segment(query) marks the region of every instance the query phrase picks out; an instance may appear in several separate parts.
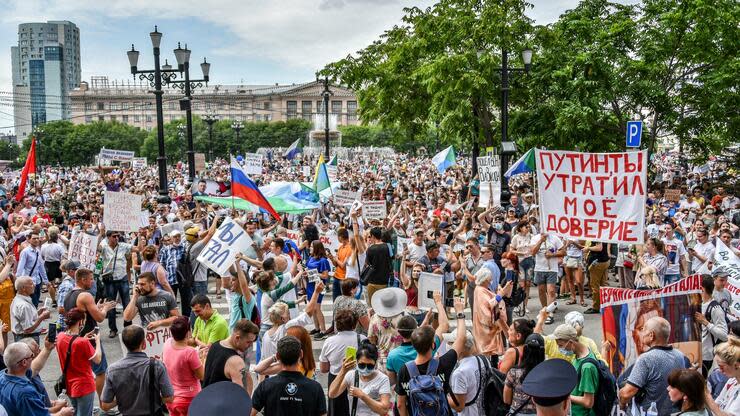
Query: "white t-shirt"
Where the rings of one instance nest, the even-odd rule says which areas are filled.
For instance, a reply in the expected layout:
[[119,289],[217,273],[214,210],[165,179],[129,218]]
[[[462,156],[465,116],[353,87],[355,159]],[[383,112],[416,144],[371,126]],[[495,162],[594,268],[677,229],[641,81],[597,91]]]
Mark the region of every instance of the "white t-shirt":
[[647,234],[649,238],[658,238],[662,232],[661,227],[662,229],[663,224],[659,225],[654,223],[647,225],[646,230]]
[[426,248],[424,244],[420,245],[416,245],[412,240],[408,245],[409,256],[409,260],[413,262],[417,261],[426,255]]
[[277,342],[285,336],[288,328],[296,326],[306,326],[313,323],[312,318],[308,316],[305,312],[301,312],[297,317],[290,320],[281,326],[271,335],[269,330],[263,335],[261,349],[261,356],[264,358],[275,354],[277,350]]
[[[561,239],[557,236],[550,234],[542,243],[535,257],[535,265],[534,272],[558,272],[558,257],[545,258],[545,254],[548,250],[552,253],[556,252],[562,248],[563,244]],[[533,246],[541,237],[540,233],[533,238]]]
[[[715,247],[711,242],[707,241],[707,243],[703,244],[697,241],[694,247],[695,252],[703,257],[709,259],[713,258],[713,255]],[[700,261],[697,257],[693,256],[691,258],[691,268],[694,273],[702,266],[704,262]]]
[[[459,361],[458,366],[452,371],[450,382],[450,387],[453,394],[466,394],[465,399],[466,403],[472,401],[478,391],[480,378],[479,367],[476,356],[466,357]],[[478,416],[478,409],[476,404],[470,406],[466,406],[462,412],[458,413],[459,416]]]
[[665,274],[672,275],[680,274],[680,258],[687,255],[687,251],[682,241],[679,240],[674,237],[673,239],[668,239],[664,237],[662,240],[665,246],[666,257],[668,258],[668,265]]
[[[358,387],[364,392],[370,396],[373,400],[380,401],[380,396],[384,394],[390,394],[390,384],[388,376],[376,369],[373,373],[374,377],[365,383],[360,377],[359,380]],[[376,414],[365,404],[363,400],[359,399],[358,400],[356,415],[359,416],[375,416]],[[357,370],[351,370],[344,376],[344,383],[348,388],[354,386],[355,372]],[[349,401],[351,409],[352,400],[351,396]]]
[[730,414],[740,415],[740,384],[736,378],[729,378],[716,400],[716,402],[723,411]]
[[[360,275],[360,268],[364,267],[366,259],[366,255],[367,254],[363,253],[356,256],[354,255],[346,260],[346,271],[345,278],[352,278],[359,281]],[[356,264],[359,259],[360,267]]]
[[[330,373],[336,375],[340,373],[345,354],[346,347],[353,346],[357,349],[359,346],[357,341],[358,335],[356,331],[341,331],[326,339],[322,347],[319,359],[320,362],[330,362]],[[360,335],[359,336],[360,341],[367,337]]]

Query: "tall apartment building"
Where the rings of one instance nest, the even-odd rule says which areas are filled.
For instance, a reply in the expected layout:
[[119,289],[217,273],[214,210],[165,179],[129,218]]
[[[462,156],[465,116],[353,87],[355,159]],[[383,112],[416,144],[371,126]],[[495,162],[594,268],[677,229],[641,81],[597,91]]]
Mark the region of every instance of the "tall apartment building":
[[[192,111],[194,115],[204,116],[210,114],[221,118],[248,122],[255,121],[283,121],[301,117],[312,122],[314,114],[323,113],[323,83],[314,81],[301,84],[283,85],[209,85],[192,91]],[[132,81],[112,82],[106,77],[92,77],[89,83],[83,81],[80,87],[70,93],[73,123],[79,124],[97,121],[117,121],[150,131],[156,128],[155,98],[148,83],[139,83]],[[339,125],[358,125],[358,101],[353,91],[339,86],[330,86],[331,95],[329,105],[330,114],[336,117]],[[163,111],[165,123],[184,117],[186,113],[180,109],[179,100],[185,97],[179,89],[165,88],[163,96]]]
[[18,26],[18,45],[11,47],[14,117],[14,123],[16,127],[16,135],[20,141],[26,138],[34,128],[48,121],[63,119],[71,117],[69,92],[80,86],[81,77],[79,28],[73,23],[68,21],[49,21],[45,23],[23,23]]

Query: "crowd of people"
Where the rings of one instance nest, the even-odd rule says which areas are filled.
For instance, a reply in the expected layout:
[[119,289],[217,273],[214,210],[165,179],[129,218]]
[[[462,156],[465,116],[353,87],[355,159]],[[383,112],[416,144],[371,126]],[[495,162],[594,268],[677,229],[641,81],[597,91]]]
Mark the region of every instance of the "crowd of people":
[[[531,174],[510,179],[511,198],[504,206],[479,207],[480,183],[464,160],[440,174],[427,157],[398,156],[338,161],[336,188],[360,193],[362,201],[385,200],[387,213],[383,219],[367,218],[361,204],[341,205],[329,197],[316,209],[284,214],[279,222],[264,212],[240,211],[200,201],[210,187],[227,191],[230,174],[226,161],[211,162],[206,174],[191,184],[182,165],[169,167],[169,203],[159,199],[155,168],[46,168],[19,197],[18,177],[0,178],[0,227],[0,302],[1,338],[0,415],[188,415],[201,395],[233,382],[251,399],[251,415],[491,415],[600,415],[614,403],[635,414],[740,415],[740,321],[732,314],[727,270],[713,262],[717,239],[739,256],[740,205],[735,184],[717,184],[709,172],[660,172],[647,197],[645,243],[629,245],[566,239],[544,231],[539,221],[539,205]],[[658,289],[695,273],[702,273],[702,304],[694,319],[701,328],[702,362],[692,362],[668,344],[672,323],[657,315],[646,320],[638,336],[646,351],[612,385],[604,357],[617,346],[585,337],[586,315],[601,313],[599,288]],[[222,276],[197,261],[227,216],[244,229],[254,243],[240,253]],[[148,219],[136,233],[105,229],[105,191],[141,194]],[[315,158],[283,159],[270,153],[255,180],[261,185],[302,180],[302,166],[314,166]],[[99,238],[95,266],[83,267],[78,259],[69,258],[69,245],[74,231]],[[61,367],[51,393],[39,377],[51,354]],[[165,328],[169,337],[159,355],[147,353],[148,335]],[[119,339],[125,356],[109,363],[103,339]],[[432,275],[441,283],[430,293],[419,281]],[[234,393],[212,403],[228,412]],[[666,199],[666,189],[679,189],[679,198]],[[223,300],[228,304],[224,315],[214,304]],[[314,354],[314,343],[321,343],[320,354]],[[164,233],[164,225],[181,224]]]

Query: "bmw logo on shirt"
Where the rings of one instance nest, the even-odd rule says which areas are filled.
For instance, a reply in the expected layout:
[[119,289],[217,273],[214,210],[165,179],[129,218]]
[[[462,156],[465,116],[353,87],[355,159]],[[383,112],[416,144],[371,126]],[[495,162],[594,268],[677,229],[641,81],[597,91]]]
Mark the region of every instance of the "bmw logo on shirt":
[[286,390],[287,394],[292,396],[295,395],[298,389],[297,385],[296,384],[291,382],[286,385]]

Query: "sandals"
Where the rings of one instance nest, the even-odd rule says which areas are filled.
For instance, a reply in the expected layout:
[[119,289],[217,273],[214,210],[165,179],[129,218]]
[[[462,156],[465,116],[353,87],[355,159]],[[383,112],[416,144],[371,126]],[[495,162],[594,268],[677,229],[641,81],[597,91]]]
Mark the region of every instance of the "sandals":
[[564,304],[567,305],[573,305],[577,303],[577,301],[575,300],[569,300],[569,301]]
[[585,301],[581,301],[580,304],[580,306],[585,307],[587,307],[588,306],[586,302]]
[[553,324],[554,322],[554,318],[552,316],[548,316],[545,320],[544,324],[545,323],[547,325]]

